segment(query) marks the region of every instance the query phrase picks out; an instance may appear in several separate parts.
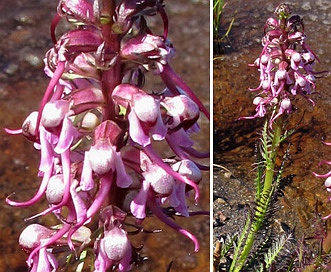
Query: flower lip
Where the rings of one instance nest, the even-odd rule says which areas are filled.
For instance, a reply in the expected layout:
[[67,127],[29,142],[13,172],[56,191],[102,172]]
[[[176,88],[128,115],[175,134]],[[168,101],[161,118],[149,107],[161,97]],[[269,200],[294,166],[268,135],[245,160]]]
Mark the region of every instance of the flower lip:
[[174,178],[161,168],[157,166],[152,165],[148,165],[148,172],[143,172],[143,174],[142,174],[148,182],[150,182],[152,188],[156,195],[162,197],[170,195],[172,193],[174,184]]
[[103,245],[100,249],[104,250],[108,258],[113,261],[117,262],[124,258],[130,251],[131,253],[131,244],[127,237],[126,233],[124,230],[117,227],[115,227],[109,231],[105,232],[105,236],[103,239]]
[[110,120],[106,120],[96,127],[94,134],[94,141],[89,151],[86,152],[86,159],[88,159],[90,166],[94,172],[100,175],[104,175],[110,171],[115,171],[116,168],[119,171],[125,171],[121,161],[121,157],[116,151],[116,147],[122,131],[118,125],[114,122]]
[[45,193],[47,199],[50,204],[56,204],[60,203],[63,197],[65,189],[65,187],[62,174],[60,174],[52,176],[48,182],[47,188]]
[[150,185],[154,192],[155,193],[159,196],[165,196],[170,195],[173,189],[174,182],[174,178],[169,174],[161,167],[152,163],[152,162],[148,156],[142,152],[141,151],[140,155],[142,175],[147,183],[150,184]]
[[120,84],[115,87],[112,93],[112,97],[115,103],[120,105],[126,108],[129,104],[133,103],[136,97],[140,95],[141,96],[147,95],[143,90],[133,85],[126,83],[122,83],[124,84]]
[[31,224],[26,227],[22,232],[19,238],[19,243],[22,248],[25,252],[30,253],[34,248],[38,247],[41,243],[41,239],[46,239],[50,237],[51,237],[54,232],[54,231],[43,226],[38,224]]
[[153,97],[148,95],[136,95],[134,102],[134,110],[139,120],[143,122],[148,123],[152,125],[156,123],[158,115],[159,109],[158,105]]
[[92,170],[96,173],[100,175],[106,174],[107,172],[112,171],[115,169],[115,160],[114,156],[115,156],[113,148],[108,139],[103,139],[96,141],[96,144],[92,146],[88,152],[86,152],[86,155],[90,163]]
[[172,166],[173,169],[182,175],[185,176],[190,179],[197,183],[202,179],[202,175],[200,170],[194,162],[188,159],[185,159],[178,162],[173,165]]
[[289,98],[284,98],[281,102],[281,108],[282,108],[287,111],[291,110],[291,102]]
[[260,63],[265,64],[267,64],[269,60],[269,55],[265,54],[263,54],[260,59]]
[[69,101],[61,100],[56,100],[58,101],[50,102],[46,103],[43,110],[41,120],[41,124],[47,129],[52,129],[56,128],[61,125],[64,118],[69,111],[70,103]]

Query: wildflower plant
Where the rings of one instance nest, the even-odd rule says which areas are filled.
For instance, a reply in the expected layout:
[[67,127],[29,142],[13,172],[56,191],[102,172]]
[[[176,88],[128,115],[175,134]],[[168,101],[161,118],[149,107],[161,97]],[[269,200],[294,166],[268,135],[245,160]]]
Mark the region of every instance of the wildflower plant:
[[[199,184],[202,178],[201,171],[209,169],[196,160],[209,157],[208,152],[198,152],[190,135],[199,131],[198,121],[201,112],[209,118],[209,113],[192,91],[172,69],[169,62],[175,51],[168,37],[168,20],[162,1],[108,0],[99,1],[95,0],[60,0],[51,27],[51,35],[54,45],[45,55],[45,72],[50,79],[39,109],[28,116],[19,130],[6,129],[9,134],[21,134],[31,141],[40,153],[39,175],[41,182],[38,191],[30,200],[22,202],[13,199],[11,194],[5,201],[15,207],[27,207],[35,204],[45,196],[49,207],[26,221],[52,213],[58,219],[58,224],[46,227],[36,223],[28,225],[20,235],[19,243],[23,250],[29,254],[27,261],[30,271],[55,271],[69,265],[70,259],[80,259],[81,264],[91,256],[91,271],[104,271],[116,268],[120,271],[129,271],[138,258],[138,249],[133,246],[128,236],[126,219],[130,216],[134,217],[138,228],[150,213],[166,224],[191,240],[195,251],[199,251],[199,244],[194,234],[176,224],[171,217],[178,215],[188,217],[190,213],[186,201],[187,193],[193,189],[195,201],[199,200]],[[145,75],[148,71],[164,82],[164,90],[145,90]],[[148,25],[147,17],[160,15],[163,25],[163,33],[156,35]],[[56,32],[58,24],[63,19],[70,23],[72,28],[58,37]],[[160,143],[165,143],[174,155],[170,158],[163,157],[156,150]],[[66,254],[64,259],[59,258],[59,252]]]
[[[257,88],[249,90],[258,93],[253,102],[256,107],[254,116],[240,117],[240,120],[246,119],[267,118],[266,122],[261,135],[261,141],[258,147],[257,175],[255,181],[256,189],[254,210],[248,213],[246,222],[241,231],[235,238],[227,238],[221,247],[228,249],[216,253],[217,260],[225,256],[232,250],[232,256],[227,271],[247,271],[251,269],[255,271],[279,271],[285,267],[289,272],[294,263],[292,254],[287,254],[293,239],[293,234],[292,230],[287,231],[282,237],[274,238],[270,230],[272,224],[271,219],[277,207],[277,199],[284,189],[286,183],[290,182],[291,176],[284,178],[282,176],[287,150],[283,156],[279,152],[281,144],[290,136],[293,131],[286,128],[284,121],[292,112],[294,98],[299,95],[305,98],[313,105],[315,104],[311,96],[315,91],[316,78],[326,72],[315,72],[313,68],[318,58],[307,44],[303,21],[299,15],[292,15],[288,5],[283,3],[275,8],[275,16],[268,19],[264,27],[264,36],[262,40],[262,51],[260,55],[251,66],[258,69],[260,83]],[[278,165],[276,161],[283,161]]]
[[319,61],[315,53],[311,50],[306,41],[306,37],[302,18],[296,14],[292,16],[288,6],[284,3],[276,9],[275,14],[278,19],[273,18],[269,18],[266,23],[264,29],[265,34],[262,40],[262,44],[263,48],[261,54],[251,66],[256,67],[259,71],[260,75],[259,79],[260,83],[258,87],[249,90],[253,92],[260,91],[252,103],[257,106],[255,115],[248,117],[242,117],[239,119],[251,119],[265,116],[271,109],[273,114],[270,119],[269,124],[271,129],[276,119],[282,115],[291,113],[292,109],[292,101],[295,96],[299,95],[305,98],[315,105],[314,101],[308,96],[313,94],[315,89],[316,75],[320,74],[325,72],[315,72],[313,69],[316,61]]

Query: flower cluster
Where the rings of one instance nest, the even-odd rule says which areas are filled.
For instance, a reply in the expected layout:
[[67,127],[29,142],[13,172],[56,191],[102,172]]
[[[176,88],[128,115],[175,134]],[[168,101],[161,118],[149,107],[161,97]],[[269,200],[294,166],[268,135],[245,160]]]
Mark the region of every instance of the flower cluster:
[[[80,254],[87,248],[93,248],[95,272],[117,267],[121,271],[128,271],[134,261],[135,249],[128,239],[125,222],[128,215],[133,215],[140,225],[149,211],[158,218],[193,241],[197,252],[199,245],[195,236],[175,223],[169,216],[177,214],[189,216],[186,200],[187,191],[194,189],[196,202],[199,197],[199,183],[201,179],[201,171],[209,168],[194,161],[199,158],[206,158],[210,155],[196,150],[189,134],[199,132],[198,120],[202,111],[209,118],[207,111],[191,90],[171,68],[169,61],[175,50],[167,38],[168,22],[162,1],[110,0],[61,0],[51,26],[51,34],[55,45],[47,53],[45,59],[45,73],[51,78],[39,109],[28,116],[20,130],[6,130],[12,134],[22,134],[31,141],[40,152],[39,174],[41,181],[39,189],[33,198],[24,202],[13,201],[10,195],[6,200],[8,204],[17,207],[26,207],[34,204],[45,196],[49,205],[47,209],[29,219],[52,213],[58,218],[60,224],[49,228],[38,224],[31,224],[21,233],[19,244],[29,255],[27,263],[32,271],[55,271],[63,266],[56,257],[59,248],[66,248],[69,254]],[[150,71],[160,77],[165,85],[163,90],[144,90],[145,73]],[[148,27],[146,16],[158,15],[162,18],[164,29],[162,35],[157,35]],[[55,31],[62,17],[75,27],[57,38]],[[162,158],[154,146],[164,141],[173,153],[172,158]]]
[[258,96],[254,99],[253,104],[256,105],[256,115],[249,117],[242,117],[239,119],[251,119],[265,116],[269,107],[274,111],[270,121],[270,127],[275,119],[285,113],[290,113],[292,109],[292,98],[298,94],[306,98],[314,105],[314,101],[307,96],[313,93],[315,88],[316,74],[324,72],[314,72],[313,67],[317,58],[313,51],[309,47],[306,42],[306,37],[302,18],[296,14],[292,16],[288,6],[285,4],[280,4],[275,11],[276,18],[269,18],[266,23],[264,29],[265,35],[262,40],[263,49],[261,55],[251,66],[258,68],[260,75],[259,79],[260,83],[258,87],[254,89],[249,89],[252,91],[261,91]]

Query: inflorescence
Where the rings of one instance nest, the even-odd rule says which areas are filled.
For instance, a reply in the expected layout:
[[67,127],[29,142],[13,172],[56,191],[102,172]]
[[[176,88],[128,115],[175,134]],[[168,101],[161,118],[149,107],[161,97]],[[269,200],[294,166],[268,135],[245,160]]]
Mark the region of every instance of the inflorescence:
[[285,4],[280,4],[275,11],[276,18],[269,18],[266,23],[264,29],[264,36],[262,40],[263,49],[260,56],[251,66],[258,68],[260,75],[259,79],[260,83],[258,87],[254,89],[250,89],[250,91],[260,91],[259,95],[255,97],[253,104],[256,105],[256,115],[248,117],[240,117],[240,119],[251,119],[265,116],[270,108],[273,113],[270,120],[270,127],[272,127],[274,120],[285,113],[288,114],[292,111],[292,101],[294,96],[300,95],[307,99],[314,105],[314,101],[308,96],[314,92],[317,75],[325,72],[318,72],[312,71],[316,61],[319,61],[315,54],[306,43],[306,36],[304,32],[304,26],[302,18],[298,15],[291,15],[289,7]]
[[[87,248],[91,248],[95,256],[94,271],[105,271],[116,266],[121,271],[129,271],[135,259],[136,250],[129,240],[125,222],[129,215],[134,216],[139,226],[150,211],[163,222],[192,240],[197,252],[200,246],[195,236],[175,223],[171,216],[178,214],[184,216],[190,215],[186,201],[187,192],[194,189],[196,202],[199,197],[199,183],[202,177],[201,170],[208,170],[207,166],[199,164],[195,159],[206,158],[210,155],[196,150],[189,134],[199,132],[198,120],[202,111],[208,117],[208,112],[191,90],[171,68],[169,61],[174,54],[174,48],[168,38],[168,19],[161,0],[134,1],[130,0],[115,1],[111,0],[61,0],[51,26],[51,35],[55,45],[45,55],[45,73],[51,78],[39,108],[28,116],[20,130],[6,130],[11,134],[22,134],[31,141],[40,152],[39,176],[42,180],[39,189],[33,198],[24,202],[13,201],[10,195],[6,203],[16,207],[26,207],[35,204],[45,196],[49,205],[47,209],[29,219],[53,213],[60,223],[56,226],[46,227],[39,224],[32,224],[25,228],[19,239],[20,247],[29,254],[27,263],[31,271],[54,271],[61,266],[55,255],[60,247],[77,256]],[[165,86],[162,90],[144,90],[145,75],[148,71],[160,77]],[[156,35],[148,26],[146,17],[160,15],[163,25],[163,35]],[[62,17],[75,27],[56,39],[55,31]],[[171,158],[163,158],[156,150],[155,145],[162,142],[174,153]]]

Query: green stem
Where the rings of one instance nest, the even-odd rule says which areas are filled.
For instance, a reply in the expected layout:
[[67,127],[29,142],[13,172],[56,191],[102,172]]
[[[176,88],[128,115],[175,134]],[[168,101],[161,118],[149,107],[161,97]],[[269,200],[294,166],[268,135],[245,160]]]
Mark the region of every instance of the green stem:
[[264,209],[256,209],[254,217],[255,220],[252,225],[249,232],[244,246],[239,257],[238,262],[235,257],[230,268],[230,272],[238,272],[242,269],[254,243],[256,235],[260,229],[265,218],[266,213],[270,204],[274,185],[275,163],[277,156],[282,134],[282,125],[283,127],[282,117],[278,117],[275,121],[273,125],[274,133],[271,147],[266,160],[266,169],[263,187],[262,193],[259,201],[265,201],[263,207],[267,207]]
[[271,149],[266,164],[266,171],[264,184],[262,194],[263,195],[267,194],[271,189],[273,183],[274,177],[275,167],[275,163],[281,139],[283,123],[282,120],[282,116],[280,116],[280,117],[276,119],[273,127],[274,129],[274,134]]

